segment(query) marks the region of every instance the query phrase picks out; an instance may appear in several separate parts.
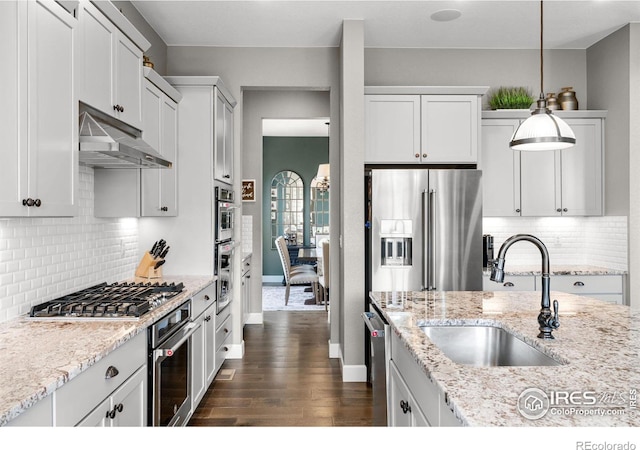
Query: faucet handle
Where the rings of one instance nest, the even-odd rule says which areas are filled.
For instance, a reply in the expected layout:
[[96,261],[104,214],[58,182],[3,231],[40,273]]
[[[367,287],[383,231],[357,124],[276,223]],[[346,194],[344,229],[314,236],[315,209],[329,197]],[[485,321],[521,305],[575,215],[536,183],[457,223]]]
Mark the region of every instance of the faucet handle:
[[558,316],[559,308],[559,304],[558,300],[554,300],[553,303],[553,318],[550,320],[549,325],[552,328],[557,329],[560,325]]

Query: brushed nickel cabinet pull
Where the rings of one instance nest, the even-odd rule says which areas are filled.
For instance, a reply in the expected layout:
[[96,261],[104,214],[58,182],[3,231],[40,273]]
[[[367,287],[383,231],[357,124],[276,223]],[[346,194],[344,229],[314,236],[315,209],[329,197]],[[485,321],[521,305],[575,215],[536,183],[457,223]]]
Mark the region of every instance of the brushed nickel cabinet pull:
[[106,371],[105,375],[105,379],[109,379],[113,378],[119,374],[119,372],[117,368],[113,366],[109,366]]

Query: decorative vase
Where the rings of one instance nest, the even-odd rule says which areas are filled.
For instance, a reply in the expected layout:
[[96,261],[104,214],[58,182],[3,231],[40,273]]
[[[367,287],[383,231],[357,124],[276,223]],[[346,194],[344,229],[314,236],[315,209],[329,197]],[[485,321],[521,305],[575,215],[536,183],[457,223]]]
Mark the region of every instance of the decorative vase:
[[578,110],[578,102],[575,93],[572,89],[572,87],[563,87],[561,92],[558,95],[558,101],[562,110]]

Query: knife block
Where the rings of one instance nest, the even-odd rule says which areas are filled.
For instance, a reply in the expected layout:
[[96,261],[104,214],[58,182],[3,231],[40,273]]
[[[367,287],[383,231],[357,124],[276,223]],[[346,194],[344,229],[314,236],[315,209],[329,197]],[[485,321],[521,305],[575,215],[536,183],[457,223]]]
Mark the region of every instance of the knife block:
[[162,267],[155,269],[154,267],[157,262],[149,252],[146,252],[143,256],[135,272],[135,276],[138,277],[150,279],[155,278],[162,278]]

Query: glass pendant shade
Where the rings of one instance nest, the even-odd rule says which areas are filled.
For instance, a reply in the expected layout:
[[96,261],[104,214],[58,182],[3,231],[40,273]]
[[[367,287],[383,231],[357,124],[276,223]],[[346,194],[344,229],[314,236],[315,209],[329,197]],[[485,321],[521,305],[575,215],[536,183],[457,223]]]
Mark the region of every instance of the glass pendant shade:
[[543,70],[544,65],[543,56],[543,1],[540,1],[540,96],[537,102],[537,108],[533,111],[531,116],[521,123],[514,133],[509,143],[509,147],[514,150],[531,151],[537,151],[560,150],[572,147],[576,142],[575,135],[567,123],[560,118],[552,114],[551,110],[547,108],[546,100],[544,95]]
[[572,147],[576,142],[575,135],[567,123],[560,118],[554,115],[545,107],[544,109],[540,108],[533,112],[532,116],[521,123],[514,133],[509,144],[513,150],[534,151],[560,150]]

